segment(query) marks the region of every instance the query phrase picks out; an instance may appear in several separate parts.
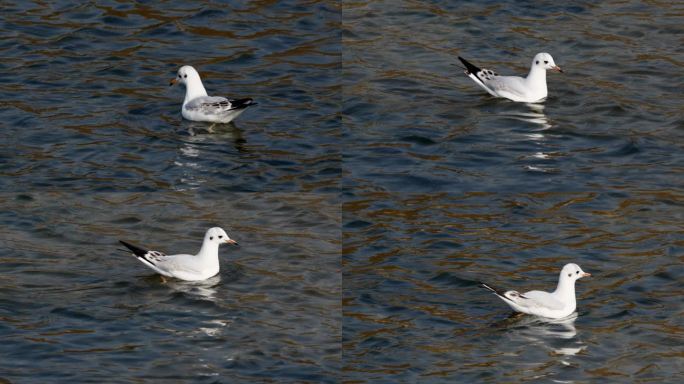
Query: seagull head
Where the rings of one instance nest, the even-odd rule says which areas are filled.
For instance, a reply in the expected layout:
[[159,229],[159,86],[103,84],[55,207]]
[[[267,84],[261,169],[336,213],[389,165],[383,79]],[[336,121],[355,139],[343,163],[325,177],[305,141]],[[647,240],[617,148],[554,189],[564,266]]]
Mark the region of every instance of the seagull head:
[[191,66],[185,66],[181,67],[178,71],[176,77],[171,80],[169,85],[172,86],[176,84],[183,84],[187,86],[188,82],[194,79],[200,79],[199,73]]
[[235,240],[231,239],[223,229],[219,227],[214,227],[209,229],[208,229],[206,233],[204,238],[204,242],[216,243],[217,245],[224,244],[239,245]]
[[588,277],[592,274],[584,272],[579,265],[573,263],[569,263],[564,266],[561,272],[561,279],[569,279],[573,282],[583,277]]
[[532,64],[534,66],[540,67],[546,70],[552,70],[557,71],[562,73],[561,68],[556,65],[551,55],[547,53],[538,53],[534,58]]

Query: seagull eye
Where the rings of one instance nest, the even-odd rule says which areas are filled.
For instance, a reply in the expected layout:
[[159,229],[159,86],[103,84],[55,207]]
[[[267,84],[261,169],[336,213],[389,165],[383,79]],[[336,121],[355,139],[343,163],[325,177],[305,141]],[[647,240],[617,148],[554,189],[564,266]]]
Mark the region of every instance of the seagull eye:
[[220,240],[221,239],[224,237],[221,235],[218,236]]
[[579,274],[579,271],[576,271],[576,274]]
[[539,61],[537,59],[536,64],[539,64]]
[[544,63],[547,64],[548,64],[548,61],[545,60]]
[[213,237],[210,237],[210,240],[213,240]]
[[187,74],[186,75],[185,73],[184,78],[187,78]]

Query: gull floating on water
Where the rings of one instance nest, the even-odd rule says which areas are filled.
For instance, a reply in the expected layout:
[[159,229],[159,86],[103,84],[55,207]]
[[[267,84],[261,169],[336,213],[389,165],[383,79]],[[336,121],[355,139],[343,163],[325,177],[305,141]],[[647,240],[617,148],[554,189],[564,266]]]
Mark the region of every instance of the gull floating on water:
[[575,281],[583,277],[592,275],[585,272],[576,264],[571,263],[565,265],[561,271],[558,284],[556,290],[550,293],[546,292],[533,290],[522,294],[516,291],[503,291],[481,282],[481,286],[491,291],[499,297],[515,311],[547,318],[558,319],[564,318],[572,314],[576,309],[575,286]]
[[169,82],[171,86],[177,83],[185,84],[186,88],[185,98],[182,105],[182,115],[185,119],[196,121],[218,123],[229,123],[243,112],[248,106],[256,105],[251,98],[233,99],[228,99],[224,97],[214,96],[208,96],[198,72],[191,66],[183,66],[178,71],[176,77]]
[[546,70],[554,70],[560,72],[564,72],[555,63],[550,54],[546,53],[539,53],[533,58],[529,74],[526,78],[515,76],[501,76],[489,69],[479,68],[466,60],[459,56],[459,60],[465,65],[465,74],[475,81],[476,83],[490,94],[496,97],[502,97],[517,102],[538,102],[547,97]]
[[225,231],[217,226],[206,231],[201,249],[196,255],[185,254],[169,255],[156,251],[140,248],[124,241],[119,241],[125,246],[144,264],[158,273],[167,277],[174,277],[182,280],[191,281],[205,280],[219,273],[218,249],[220,244],[228,244],[237,245],[236,241],[229,238]]

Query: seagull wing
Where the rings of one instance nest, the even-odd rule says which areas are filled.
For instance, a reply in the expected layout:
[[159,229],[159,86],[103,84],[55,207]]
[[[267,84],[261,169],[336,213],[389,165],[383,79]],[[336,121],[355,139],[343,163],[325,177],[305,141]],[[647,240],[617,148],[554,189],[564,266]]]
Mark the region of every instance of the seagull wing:
[[551,293],[540,291],[530,291],[518,296],[517,301],[518,305],[524,306],[528,308],[534,308],[554,310],[562,310],[565,306],[562,302],[558,301]]
[[525,97],[525,86],[523,78],[515,76],[500,76],[492,72],[492,74],[486,74],[482,75],[482,82],[489,88],[499,96],[508,98],[513,100]]
[[184,107],[189,111],[196,111],[207,115],[214,114],[221,114],[230,111],[244,109],[255,104],[251,98],[235,99],[228,99],[224,97],[212,96],[201,96],[189,101]]
[[141,262],[160,274],[171,278],[173,275],[169,270],[168,266],[169,262],[173,260],[174,256],[168,256],[161,252],[144,249],[120,240],[120,243],[127,247]]
[[498,96],[496,92],[489,86],[485,82],[489,80],[490,74],[497,75],[493,71],[486,69],[482,69],[476,66],[459,56],[458,58],[464,65],[466,69],[465,74],[475,81],[478,85],[484,89],[489,93],[494,96]]

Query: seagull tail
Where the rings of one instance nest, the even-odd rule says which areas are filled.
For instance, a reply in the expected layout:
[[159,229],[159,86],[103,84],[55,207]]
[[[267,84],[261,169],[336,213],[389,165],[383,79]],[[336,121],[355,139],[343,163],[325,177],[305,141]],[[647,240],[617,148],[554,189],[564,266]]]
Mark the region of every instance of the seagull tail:
[[479,286],[488,290],[492,292],[502,299],[507,300],[512,302],[512,300],[505,295],[505,291],[500,290],[485,283],[481,282],[479,282]]
[[234,110],[244,109],[246,108],[257,104],[258,103],[254,102],[252,98],[244,98],[240,99],[230,100],[231,108],[229,109]]
[[476,74],[481,71],[481,69],[471,63],[459,56],[458,55],[458,59],[464,64],[468,74]]
[[146,255],[148,251],[131,244],[124,241],[120,240],[121,245],[122,244],[130,250],[135,256],[139,257],[143,257]]

